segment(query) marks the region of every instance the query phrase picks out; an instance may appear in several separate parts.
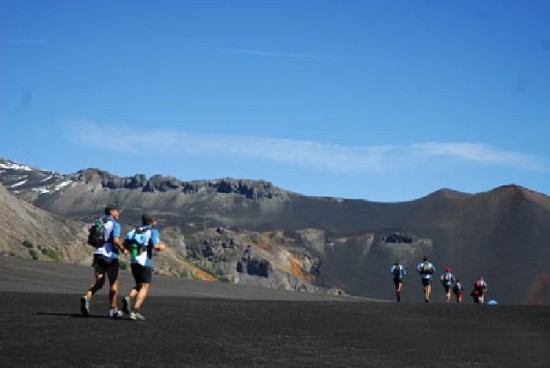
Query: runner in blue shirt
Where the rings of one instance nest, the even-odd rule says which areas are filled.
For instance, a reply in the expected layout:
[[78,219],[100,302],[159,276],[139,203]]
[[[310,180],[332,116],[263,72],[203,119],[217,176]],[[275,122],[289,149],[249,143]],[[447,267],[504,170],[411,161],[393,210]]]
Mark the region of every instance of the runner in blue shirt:
[[447,304],[450,300],[451,296],[451,287],[454,282],[455,282],[455,278],[453,274],[452,275],[451,270],[449,267],[445,267],[444,271],[445,272],[440,275],[440,280],[445,290],[445,300]]
[[431,281],[432,275],[435,271],[434,265],[428,261],[427,257],[424,257],[422,262],[417,265],[417,270],[421,277],[424,293],[425,303],[429,303],[431,292]]
[[393,280],[395,287],[395,295],[396,293],[397,302],[400,302],[401,299],[400,296],[402,290],[403,284],[403,277],[406,273],[406,272],[405,268],[401,265],[398,259],[396,259],[393,266],[391,267],[390,272],[393,276]]
[[118,310],[117,305],[119,265],[119,252],[126,254],[128,253],[120,239],[120,235],[121,229],[118,221],[120,210],[117,205],[110,204],[106,206],[102,220],[104,224],[103,237],[105,242],[104,245],[95,249],[93,257],[93,264],[95,281],[89,288],[84,296],[82,296],[80,301],[81,307],[81,313],[86,316],[90,314],[90,303],[95,293],[104,286],[106,276],[108,277],[110,285],[109,296],[109,305],[110,307],[108,315],[111,318],[117,318],[123,316],[122,312]]
[[[124,297],[122,301],[122,308],[124,313],[128,314],[130,319],[135,320],[145,320],[145,318],[140,312],[143,303],[147,296],[152,277],[153,260],[152,262],[153,251],[161,251],[165,249],[165,244],[160,241],[160,235],[158,230],[155,226],[156,222],[153,216],[148,214],[143,214],[142,219],[142,226],[138,227],[131,231],[126,235],[126,239],[128,239],[135,244],[139,244],[139,249],[131,250],[131,270],[135,281],[135,285],[128,296]],[[132,299],[135,299],[135,303],[132,309]]]

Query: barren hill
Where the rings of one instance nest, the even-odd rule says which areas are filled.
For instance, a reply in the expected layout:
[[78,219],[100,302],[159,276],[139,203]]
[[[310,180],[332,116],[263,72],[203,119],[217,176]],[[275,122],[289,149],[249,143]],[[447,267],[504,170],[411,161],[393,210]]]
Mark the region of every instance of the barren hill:
[[55,215],[34,206],[14,196],[6,190],[4,186],[0,184],[0,201],[1,205],[0,216],[0,254],[26,258],[30,257],[37,260],[63,262],[68,261],[74,263],[87,260],[88,252],[84,247],[86,231],[86,225],[82,223]]

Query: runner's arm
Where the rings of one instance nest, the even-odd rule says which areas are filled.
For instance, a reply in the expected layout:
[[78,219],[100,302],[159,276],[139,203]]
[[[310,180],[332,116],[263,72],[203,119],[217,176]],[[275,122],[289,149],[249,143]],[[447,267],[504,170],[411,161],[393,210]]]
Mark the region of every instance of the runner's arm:
[[113,240],[113,244],[125,255],[129,254],[128,253],[128,250],[124,247],[123,243],[120,239],[119,237],[114,237]]

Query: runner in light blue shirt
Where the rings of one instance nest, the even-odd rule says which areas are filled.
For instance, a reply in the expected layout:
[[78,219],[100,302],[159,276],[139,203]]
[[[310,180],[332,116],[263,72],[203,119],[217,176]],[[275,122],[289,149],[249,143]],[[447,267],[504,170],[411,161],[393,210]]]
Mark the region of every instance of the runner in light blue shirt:
[[[155,226],[156,222],[155,218],[149,214],[142,214],[142,225],[134,229],[127,234],[125,242],[133,244],[135,248],[131,248],[131,270],[135,281],[135,285],[131,290],[129,295],[123,298],[122,303],[122,309],[124,313],[128,314],[130,319],[138,321],[146,319],[140,312],[143,303],[147,296],[152,279],[152,273],[153,263],[152,259],[154,251],[161,251],[165,249],[165,244],[160,241],[160,235],[158,230]],[[135,305],[131,305],[135,297]]]
[[429,303],[431,292],[431,281],[432,275],[435,271],[435,267],[432,263],[428,261],[427,257],[424,257],[422,262],[417,265],[417,272],[421,275],[421,279],[423,287],[425,302]]
[[393,279],[395,287],[396,298],[399,303],[401,299],[400,295],[402,290],[403,284],[403,278],[406,273],[406,272],[405,268],[401,265],[398,259],[396,259],[393,266],[391,268],[389,273],[393,275]]
[[440,280],[445,290],[445,300],[447,304],[450,300],[451,296],[451,287],[452,285],[455,281],[455,276],[451,273],[451,269],[449,267],[445,267],[444,271],[445,272],[440,275]]
[[119,265],[119,253],[128,254],[120,238],[121,228],[118,220],[120,212],[118,205],[110,204],[105,207],[104,215],[101,219],[103,223],[103,239],[105,243],[101,247],[95,248],[93,256],[93,262],[95,281],[88,289],[85,295],[81,297],[80,301],[81,313],[87,317],[90,313],[90,304],[94,294],[104,286],[105,280],[107,277],[110,283],[109,296],[109,305],[110,307],[108,315],[111,318],[115,318],[122,317],[122,312],[118,311],[117,304]]

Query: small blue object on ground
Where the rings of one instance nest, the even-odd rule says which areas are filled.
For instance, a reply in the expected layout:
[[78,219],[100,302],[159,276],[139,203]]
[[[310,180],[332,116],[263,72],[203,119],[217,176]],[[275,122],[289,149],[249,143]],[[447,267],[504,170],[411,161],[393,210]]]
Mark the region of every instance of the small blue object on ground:
[[488,301],[487,304],[490,305],[497,305],[498,303],[496,300],[492,299]]

